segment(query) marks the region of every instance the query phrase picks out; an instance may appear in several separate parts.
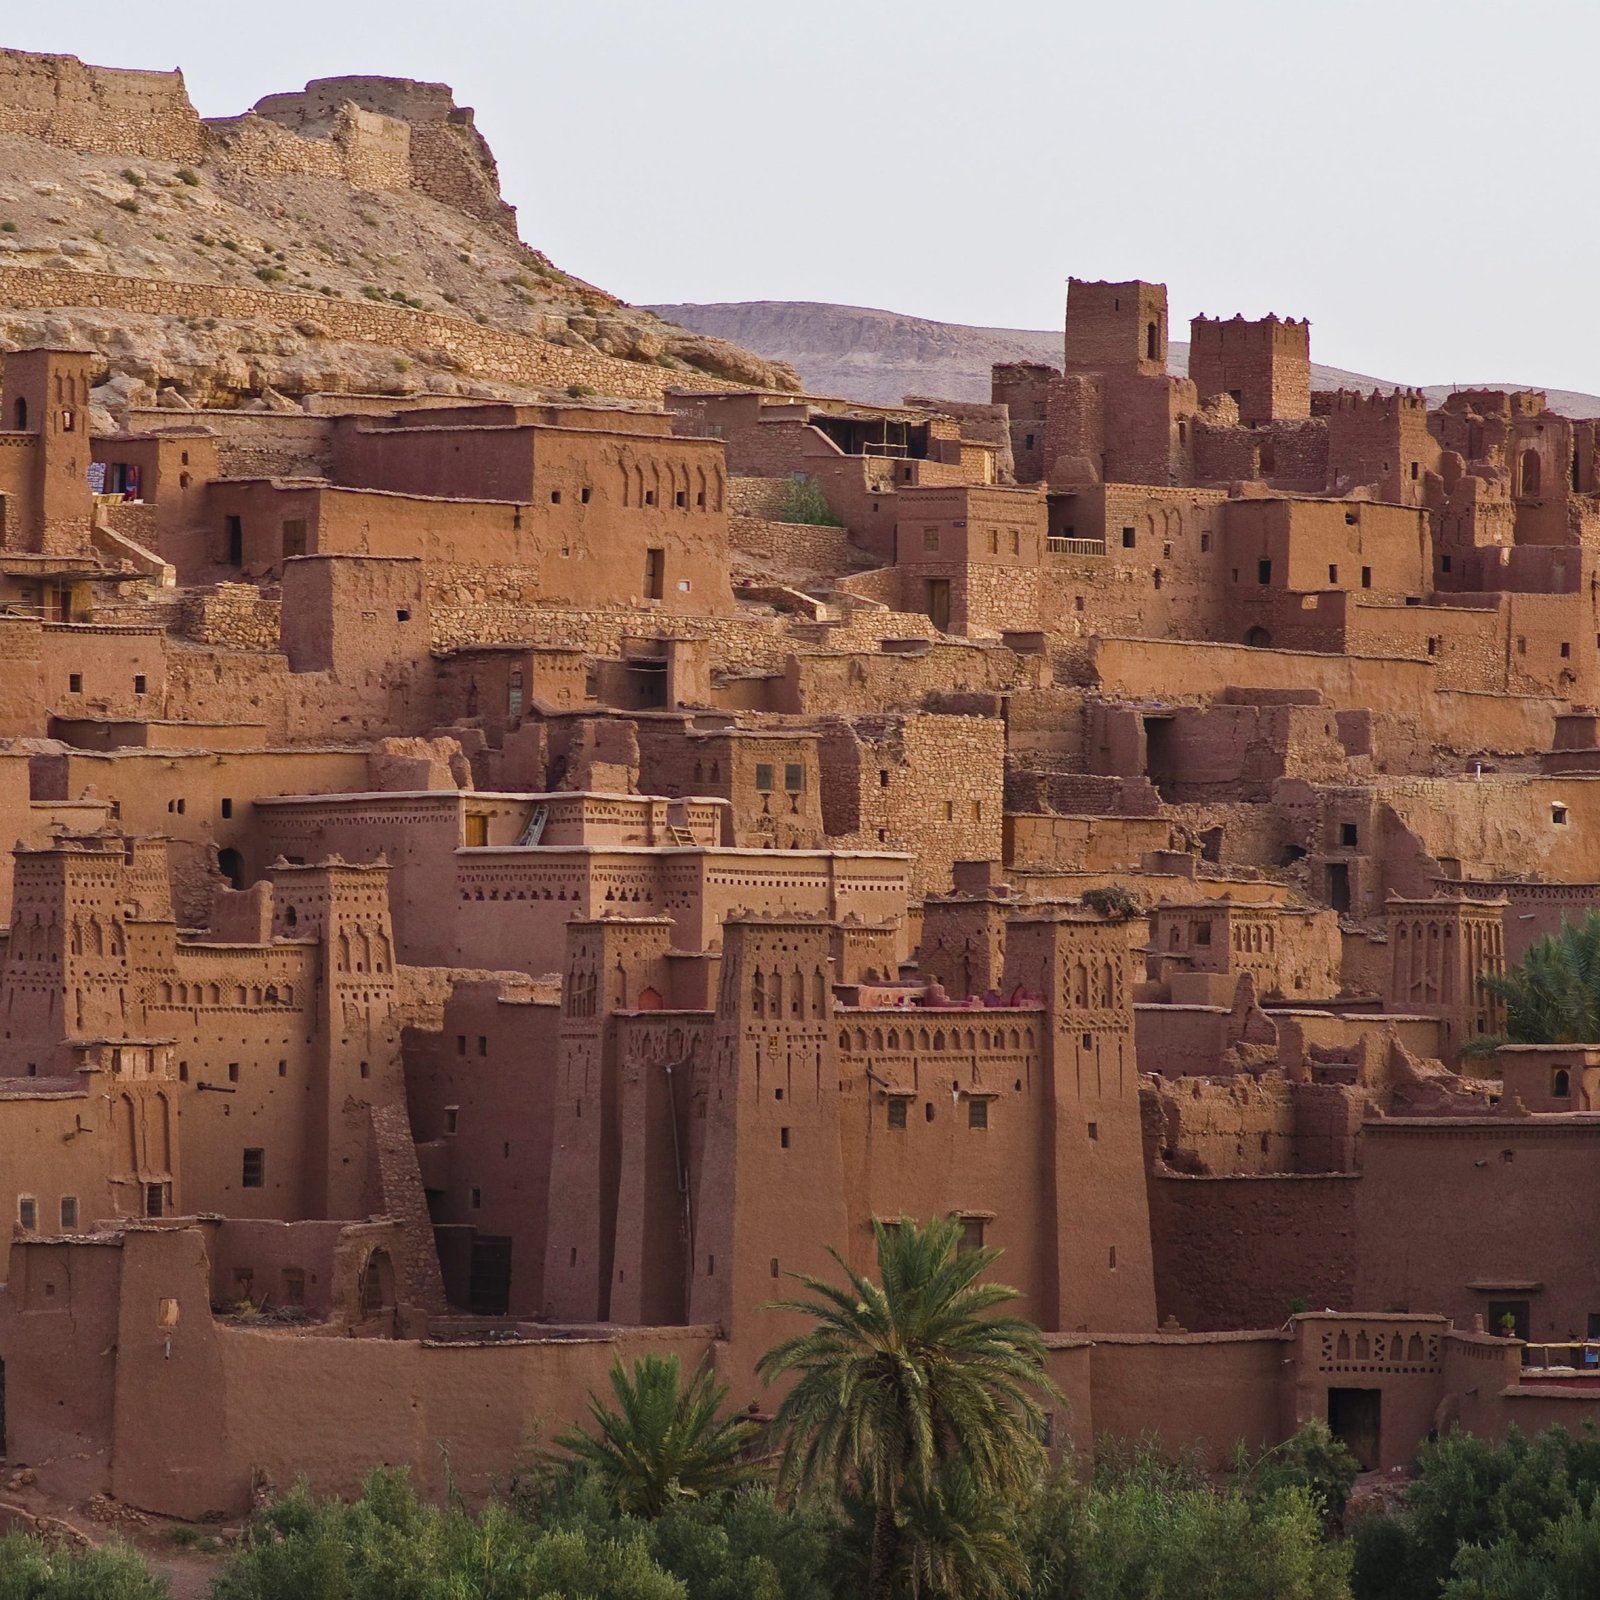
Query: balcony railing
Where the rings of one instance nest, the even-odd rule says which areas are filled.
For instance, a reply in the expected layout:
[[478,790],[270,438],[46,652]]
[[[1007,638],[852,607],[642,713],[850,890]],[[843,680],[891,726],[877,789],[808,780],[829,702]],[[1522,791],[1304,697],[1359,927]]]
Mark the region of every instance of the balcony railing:
[[1049,536],[1046,542],[1047,553],[1065,555],[1104,556],[1106,552],[1106,544],[1104,538],[1089,538]]

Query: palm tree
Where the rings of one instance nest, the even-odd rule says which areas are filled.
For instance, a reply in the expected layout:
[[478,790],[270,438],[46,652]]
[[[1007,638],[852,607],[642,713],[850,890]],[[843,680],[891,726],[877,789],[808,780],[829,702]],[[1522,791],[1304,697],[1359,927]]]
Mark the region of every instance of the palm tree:
[[1487,974],[1480,980],[1484,990],[1500,999],[1505,1009],[1505,1033],[1472,1041],[1468,1053],[1489,1054],[1502,1043],[1551,1044],[1600,1044],[1600,910],[1590,909],[1581,923],[1573,925],[1563,916],[1559,930],[1533,943],[1521,964],[1501,974]]
[[1029,1565],[1018,1539],[1017,1505],[993,1493],[982,1492],[964,1462],[954,1461],[943,1466],[931,1484],[908,1491],[901,1519],[901,1540],[907,1583],[913,1600],[929,1595],[977,1600],[1000,1600],[1029,1588]]
[[847,1280],[842,1286],[809,1276],[799,1278],[810,1297],[783,1301],[771,1308],[804,1314],[815,1326],[776,1345],[758,1364],[764,1382],[795,1374],[796,1381],[777,1409],[772,1426],[783,1441],[779,1480],[788,1487],[827,1485],[837,1497],[854,1487],[874,1509],[867,1591],[870,1600],[889,1596],[899,1562],[903,1503],[933,1494],[941,1466],[960,1462],[978,1495],[1018,1495],[1035,1481],[1043,1463],[1041,1394],[1056,1393],[1044,1370],[1045,1350],[1039,1329],[1021,1318],[993,1315],[996,1308],[1018,1298],[1017,1290],[979,1278],[1000,1256],[997,1250],[961,1250],[959,1219],[935,1219],[924,1229],[904,1217],[894,1228],[873,1224],[881,1288],[829,1250]]
[[708,1358],[703,1361],[686,1387],[681,1386],[679,1356],[644,1354],[634,1364],[631,1377],[618,1358],[612,1365],[609,1379],[618,1407],[613,1411],[592,1393],[587,1404],[597,1433],[573,1428],[555,1442],[595,1474],[620,1512],[654,1519],[676,1501],[698,1499],[738,1487],[761,1475],[761,1467],[747,1456],[759,1430],[754,1420],[718,1415],[728,1391],[714,1382]]

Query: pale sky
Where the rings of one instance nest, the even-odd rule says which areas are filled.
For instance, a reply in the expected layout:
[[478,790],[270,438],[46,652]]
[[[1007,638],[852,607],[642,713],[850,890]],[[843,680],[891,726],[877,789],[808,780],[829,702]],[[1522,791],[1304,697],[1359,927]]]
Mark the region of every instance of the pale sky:
[[181,67],[202,115],[225,115],[313,78],[360,71],[446,81],[476,110],[527,238],[561,266],[635,302],[777,299],[836,301],[990,326],[1058,327],[1067,275],[1165,280],[1177,337],[1193,313],[1310,316],[1314,360],[1412,383],[1510,381],[1600,392],[1600,332],[1591,302],[1600,254],[1600,217],[1590,175],[1600,18],[1597,0],[1140,0],[529,0],[383,0],[166,0],[0,3],[0,44],[121,66]]

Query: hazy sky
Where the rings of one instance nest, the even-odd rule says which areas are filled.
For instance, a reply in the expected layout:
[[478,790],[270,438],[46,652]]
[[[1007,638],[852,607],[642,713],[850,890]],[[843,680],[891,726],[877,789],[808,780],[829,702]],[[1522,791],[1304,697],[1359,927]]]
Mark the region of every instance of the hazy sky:
[[1194,313],[1309,315],[1316,360],[1409,382],[1513,381],[1600,391],[1600,332],[1591,301],[1600,251],[1600,215],[1589,174],[1600,28],[1598,0],[1141,0],[915,0],[479,0],[322,0],[169,0],[137,7],[115,0],[30,5],[3,0],[0,43],[120,66],[182,67],[202,115],[227,115],[314,77],[363,71],[446,81],[476,110],[527,238],[564,267],[636,302],[765,298],[837,301],[979,324],[1056,327],[1067,277],[1147,277],[1169,284],[1175,335]]

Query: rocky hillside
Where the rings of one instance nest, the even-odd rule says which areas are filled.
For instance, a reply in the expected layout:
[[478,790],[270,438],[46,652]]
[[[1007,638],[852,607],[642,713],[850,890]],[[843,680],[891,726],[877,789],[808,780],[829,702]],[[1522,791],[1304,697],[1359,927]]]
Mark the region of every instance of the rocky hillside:
[[[730,339],[769,358],[793,364],[808,391],[891,405],[911,393],[987,401],[991,367],[995,362],[1027,360],[1060,364],[1062,331],[978,327],[933,321],[880,310],[820,303],[757,301],[730,303],[659,305],[652,308],[663,318],[705,334]],[[1312,363],[1313,388],[1393,388],[1396,382]],[[1549,390],[1549,404],[1557,413],[1575,417],[1600,416],[1600,396],[1565,390]],[[1169,343],[1169,364],[1174,373],[1187,373],[1188,343]],[[1450,392],[1450,385],[1437,385],[1424,391],[1435,404]],[[1486,382],[1472,387],[1511,389],[1538,385]]]
[[[606,373],[623,375],[614,392],[638,395],[669,382],[711,379],[792,389],[793,372],[714,336],[672,326],[568,275],[517,236],[515,214],[501,197],[490,147],[446,86],[369,78],[325,80],[294,93],[270,96],[242,116],[206,122],[193,109],[180,74],[123,72],[60,58],[0,50],[0,348],[44,340],[90,345],[106,353],[109,378],[165,392],[174,404],[249,403],[320,390],[516,393],[528,384],[493,382],[493,362],[462,363],[427,328],[439,318],[526,340],[532,365],[604,394]],[[206,302],[194,285],[248,289],[253,314],[264,289],[277,294],[261,314],[229,315],[245,298],[221,296],[218,315],[196,315]],[[111,280],[137,280],[171,294],[136,295]],[[145,304],[182,306],[181,315],[133,309]],[[380,308],[429,316],[356,316]],[[507,375],[521,378],[530,362],[510,362]]]

